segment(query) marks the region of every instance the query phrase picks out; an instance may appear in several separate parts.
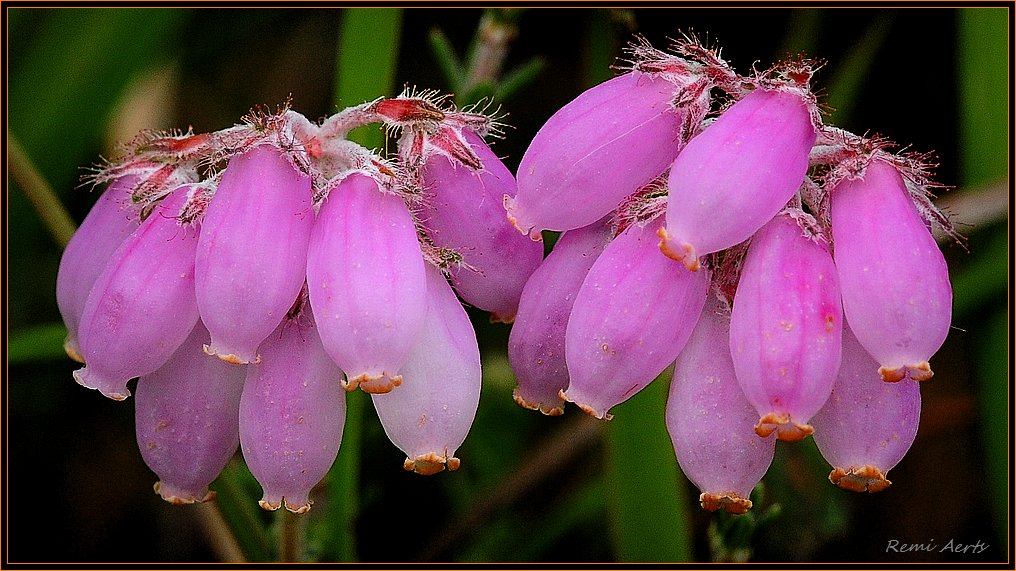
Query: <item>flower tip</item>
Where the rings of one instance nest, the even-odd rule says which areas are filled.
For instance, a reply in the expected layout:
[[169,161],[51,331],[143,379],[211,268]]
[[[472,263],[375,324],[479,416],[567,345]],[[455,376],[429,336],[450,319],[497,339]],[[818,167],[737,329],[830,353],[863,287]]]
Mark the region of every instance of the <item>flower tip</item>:
[[765,439],[775,432],[778,440],[790,442],[794,442],[802,440],[813,433],[814,429],[811,425],[795,423],[790,420],[790,415],[785,413],[769,413],[761,418],[755,427],[755,431],[758,436]]
[[[122,401],[127,399],[131,394],[125,383],[121,386],[113,387],[101,386],[105,384],[105,379],[96,379],[95,375],[86,367],[73,371],[72,375],[75,381],[80,385],[89,389],[97,390],[106,397],[116,401]],[[115,385],[117,383],[110,383]]]
[[[245,358],[233,353],[223,354],[214,349],[209,344],[205,344],[202,346],[203,352],[207,355],[217,357],[224,362],[233,365],[245,365],[251,362],[249,358]],[[260,363],[261,360],[259,355],[254,358],[254,364]]]
[[529,401],[520,395],[519,387],[516,387],[513,392],[513,400],[520,406],[529,410],[537,410],[547,416],[559,416],[564,413],[564,409],[563,405],[550,406],[542,402],[536,403]]
[[688,270],[696,273],[701,267],[693,245],[686,242],[677,245],[670,237],[665,227],[662,227],[657,230],[657,235],[660,239],[659,248],[664,255],[673,260],[683,263]]
[[751,501],[734,492],[718,493],[702,493],[699,498],[701,506],[706,510],[712,512],[722,510],[735,515],[741,515],[747,512],[753,505]]
[[311,508],[314,501],[307,499],[302,502],[290,502],[288,498],[284,497],[283,502],[287,510],[295,514],[306,514]]
[[898,382],[908,377],[915,381],[926,381],[931,379],[934,374],[926,360],[922,362],[914,365],[909,365],[893,368],[883,366],[878,369],[879,375],[884,382]]
[[404,461],[403,467],[407,471],[411,471],[424,476],[433,475],[445,470],[452,471],[458,470],[460,466],[460,459],[453,456],[446,455],[442,456],[434,453],[429,453],[420,455],[413,459],[407,457]]
[[570,397],[565,390],[559,390],[559,396],[563,401],[571,402],[580,408],[584,412],[598,419],[609,421],[614,417],[606,410],[600,411],[590,405],[578,402]]
[[68,336],[65,341],[63,346],[65,351],[69,358],[81,364],[85,364],[84,358],[81,354],[77,341],[70,336]]
[[169,503],[175,505],[183,505],[208,502],[215,498],[216,494],[214,491],[206,490],[203,492],[195,493],[186,491],[158,480],[153,487],[154,491],[164,500]]
[[859,468],[852,467],[848,469],[834,468],[829,475],[830,482],[845,490],[861,493],[867,492],[872,493],[883,491],[891,485],[891,481],[885,478],[879,469],[871,465],[866,465]]
[[509,314],[502,314],[495,312],[490,312],[489,319],[490,323],[496,323],[511,324],[514,322],[516,315],[516,311]]
[[520,222],[517,212],[518,208],[516,201],[512,196],[505,194],[503,197],[503,205],[507,213],[507,219],[512,226],[521,233],[528,236],[531,240],[539,242],[542,241],[542,233],[532,225],[527,226]]
[[343,388],[348,392],[354,391],[358,388],[369,394],[385,394],[390,392],[395,388],[401,385],[403,379],[402,375],[389,376],[387,372],[379,375],[372,375],[369,373],[363,373],[354,377],[348,377],[342,384]]

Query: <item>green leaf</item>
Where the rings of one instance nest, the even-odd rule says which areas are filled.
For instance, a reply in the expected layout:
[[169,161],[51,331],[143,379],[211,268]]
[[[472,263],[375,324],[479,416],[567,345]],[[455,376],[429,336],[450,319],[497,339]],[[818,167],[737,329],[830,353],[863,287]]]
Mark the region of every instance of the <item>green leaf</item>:
[[977,360],[976,379],[979,385],[981,425],[988,491],[996,530],[1003,546],[1007,537],[1007,509],[1011,504],[1007,501],[1009,489],[1008,441],[1011,436],[1009,422],[1007,391],[1009,386],[1007,353],[1010,349],[1008,330],[1009,320],[1005,310],[995,313],[977,334],[976,352]]
[[952,282],[954,292],[953,307],[954,321],[964,320],[974,312],[983,307],[985,303],[998,298],[1008,289],[1008,278],[1009,274],[1007,265],[1009,248],[1007,232],[1005,228],[1001,228],[992,235],[990,240],[981,247],[965,266],[953,273]]
[[847,124],[868,75],[879,51],[892,28],[895,17],[891,12],[884,15],[877,15],[858,40],[837,66],[829,84],[827,104],[833,109],[826,121],[827,124],[843,125]]
[[958,10],[958,36],[957,40],[960,125],[959,134],[963,184],[969,186],[981,185],[1004,179],[1008,171],[1008,138],[1010,121],[1007,114],[1010,83],[1005,64],[1011,54],[1008,33],[1009,10],[1005,8],[990,9],[979,8]]
[[667,372],[629,400],[613,408],[614,418],[606,425],[607,457],[607,490],[611,503],[610,510],[612,538],[618,560],[626,562],[689,562],[692,556],[689,502],[686,491],[686,483],[680,472],[665,423],[665,408],[668,391]]
[[504,75],[496,89],[496,97],[498,101],[510,99],[513,95],[535,80],[538,75],[543,71],[546,66],[546,62],[540,57],[534,57],[522,65],[516,68]]
[[234,534],[240,547],[249,562],[265,562],[274,560],[274,541],[264,520],[263,515],[252,498],[257,497],[258,485],[243,462],[237,458],[228,464],[212,486],[216,493],[216,501],[225,520]]
[[62,323],[50,323],[18,331],[12,333],[8,341],[8,363],[11,364],[35,361],[58,360],[67,360],[67,354],[62,347],[68,331]]
[[450,41],[442,30],[435,28],[430,31],[428,38],[434,57],[444,76],[449,88],[452,93],[457,93],[461,90],[466,78],[466,73],[461,64]]
[[[335,94],[339,107],[353,106],[383,96],[391,96],[392,92],[400,44],[402,10],[394,8],[351,8],[344,11],[338,46]],[[384,142],[383,132],[379,126],[368,126],[352,131],[349,139],[369,148],[381,148]]]

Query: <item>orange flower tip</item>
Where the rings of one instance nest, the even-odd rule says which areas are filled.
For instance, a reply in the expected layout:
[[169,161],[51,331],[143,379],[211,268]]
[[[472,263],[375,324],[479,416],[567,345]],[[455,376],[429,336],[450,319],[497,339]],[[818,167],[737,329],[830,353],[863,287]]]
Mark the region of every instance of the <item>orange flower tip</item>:
[[177,491],[173,490],[167,490],[161,481],[157,481],[153,486],[154,491],[164,500],[169,503],[175,505],[185,505],[197,503],[204,503],[213,500],[217,494],[213,491],[208,491],[200,498],[194,495],[179,496]]
[[304,514],[308,512],[311,508],[313,501],[309,500],[302,504],[298,505],[292,505],[284,496],[282,502],[287,510],[295,514]]
[[606,411],[600,411],[589,405],[577,402],[568,396],[565,390],[559,390],[559,396],[562,400],[573,403],[581,409],[584,412],[598,419],[608,421],[612,420],[613,415]]
[[545,404],[542,402],[534,403],[527,400],[519,394],[519,390],[517,386],[513,393],[513,400],[520,406],[529,410],[538,410],[543,414],[547,416],[561,416],[564,412],[564,407],[561,405],[555,405],[553,406]]
[[891,483],[881,472],[878,468],[871,465],[866,465],[861,467],[852,467],[848,469],[834,468],[829,475],[830,482],[845,490],[861,493],[874,493],[882,491],[889,487]]
[[446,469],[449,471],[455,471],[459,469],[461,463],[459,458],[439,455],[435,453],[427,453],[412,459],[407,457],[404,461],[403,467],[407,471],[411,471],[421,475],[427,476],[436,474]]
[[489,323],[496,323],[511,324],[514,322],[516,315],[514,312],[510,314],[500,314],[495,312],[491,312],[489,316]]
[[386,372],[379,375],[372,375],[368,373],[363,373],[344,382],[343,386],[347,392],[351,392],[359,388],[369,394],[386,394],[402,384],[403,375],[389,376]]
[[282,501],[274,503],[264,499],[260,499],[258,503],[261,508],[268,511],[275,511],[282,507]]
[[711,512],[721,510],[725,511],[732,514],[739,515],[746,513],[753,505],[751,501],[742,497],[735,492],[727,492],[725,493],[702,493],[699,498],[702,507],[706,510]]
[[82,355],[81,355],[77,344],[68,337],[65,341],[63,346],[66,353],[69,358],[81,364],[86,364]]
[[934,374],[930,367],[930,364],[926,361],[924,361],[915,365],[911,365],[907,367],[907,371],[908,375],[912,380],[920,382],[930,380]]
[[[216,352],[207,344],[203,344],[202,349],[205,354],[211,356],[215,356],[226,363],[234,365],[244,365],[250,362],[235,354],[220,354]],[[255,363],[260,363],[260,358],[259,356],[255,361]]]
[[769,413],[761,418],[754,428],[757,435],[763,438],[769,437],[772,433],[776,432],[778,440],[790,442],[794,442],[802,440],[813,433],[814,429],[811,425],[792,422],[789,415],[785,413]]
[[676,245],[669,235],[665,227],[662,227],[657,230],[657,235],[660,239],[659,248],[664,255],[671,259],[682,263],[690,271],[695,272],[699,271],[701,267],[698,258],[695,254],[694,246],[686,242],[679,245]]
[[905,366],[896,368],[889,368],[883,366],[879,368],[878,372],[881,378],[885,382],[899,382],[905,378],[907,369]]

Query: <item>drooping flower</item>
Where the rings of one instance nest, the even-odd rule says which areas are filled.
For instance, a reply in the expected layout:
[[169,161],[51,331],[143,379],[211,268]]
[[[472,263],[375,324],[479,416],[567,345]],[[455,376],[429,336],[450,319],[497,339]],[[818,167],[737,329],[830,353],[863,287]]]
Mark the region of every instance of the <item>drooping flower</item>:
[[240,445],[247,465],[262,487],[264,494],[259,503],[263,509],[275,510],[283,506],[295,513],[305,513],[311,506],[310,491],[325,475],[336,458],[341,442],[346,412],[345,395],[340,383],[342,372],[329,357],[322,345],[310,309],[305,305],[303,310],[284,320],[261,345],[262,361],[248,365],[239,411]]
[[567,231],[560,237],[551,253],[535,271],[523,290],[517,317],[510,333],[508,351],[509,362],[518,382],[513,397],[520,406],[554,416],[564,413],[564,402],[559,393],[568,387],[569,379],[565,356],[565,336],[569,318],[579,290],[590,268],[612,238],[611,224],[605,219],[586,227]]
[[918,382],[906,378],[896,383],[883,383],[877,372],[876,362],[861,345],[848,326],[843,334],[843,360],[830,397],[825,405],[812,420],[815,431],[815,441],[822,455],[834,467],[829,476],[830,481],[842,488],[857,492],[879,492],[892,484],[886,477],[887,473],[901,461],[916,437],[920,418],[921,398]]
[[731,513],[744,513],[753,506],[749,494],[769,468],[775,454],[776,436],[759,438],[753,430],[759,415],[741,392],[729,351],[724,350],[729,338],[730,319],[723,304],[711,296],[694,331],[676,361],[667,404],[666,422],[682,472],[701,490],[700,501],[703,508],[712,511],[722,509]]
[[97,201],[68,243],[61,258],[57,278],[57,304],[68,333],[64,348],[72,359],[83,363],[78,340],[78,330],[85,304],[92,287],[115,250],[140,225],[140,216],[130,201],[130,193],[138,181],[137,177],[127,176],[115,180]]
[[815,239],[805,236],[801,227],[791,215],[783,213],[771,220],[752,238],[735,295],[731,317],[729,345],[737,377],[746,397],[755,407],[760,417],[756,430],[762,438],[775,431],[781,440],[799,440],[811,434],[813,428],[807,424],[828,398],[841,357],[842,314],[836,269],[827,248]]
[[611,212],[626,197],[664,172],[680,151],[682,127],[687,111],[674,105],[678,86],[662,77],[638,72],[630,72],[593,87],[555,113],[538,132],[520,162],[518,173],[518,196],[504,198],[509,217],[518,230],[538,240],[542,230],[564,231],[589,225]]
[[403,199],[395,194],[383,192],[376,179],[354,172],[333,187],[321,207],[313,230],[307,263],[308,288],[324,348],[345,373],[347,390],[355,390],[358,386],[368,393],[387,393],[402,382],[401,371],[421,330],[426,310],[426,283],[425,264],[412,217]]
[[898,381],[906,377],[919,381],[931,378],[930,359],[943,343],[949,331],[952,309],[952,292],[945,259],[909,196],[904,180],[893,165],[883,160],[870,160],[861,178],[843,180],[830,192],[835,261],[842,289],[843,309],[848,322],[861,344],[879,363],[879,373],[885,381]]
[[455,471],[461,462],[454,454],[465,438],[473,421],[479,401],[481,380],[480,355],[474,330],[468,316],[440,271],[428,264],[427,269],[427,307],[423,330],[418,337],[402,370],[405,382],[397,389],[385,394],[372,394],[373,403],[386,433],[391,441],[407,455],[403,468],[426,476],[445,470]]
[[191,184],[177,189],[156,205],[146,220],[117,248],[92,288],[85,305],[78,333],[85,367],[74,372],[74,378],[79,384],[94,389],[115,400],[122,400],[131,395],[125,384],[130,379],[153,372],[164,364],[188,336],[198,319],[198,310],[194,289],[194,260],[199,231],[193,226],[182,226],[176,218],[187,201]]
[[668,256],[683,263],[693,271],[699,267],[699,256],[729,248],[747,239],[786,205],[801,185],[808,167],[809,152],[816,140],[816,133],[805,96],[797,91],[758,88],[735,103],[689,142],[673,162],[668,180],[669,194],[666,228],[660,232],[660,248]]
[[160,477],[154,488],[164,500],[175,504],[207,501],[215,495],[207,487],[219,474],[236,451],[239,444],[239,404],[246,373],[245,367],[233,366],[204,354],[202,347],[210,335],[199,320],[189,336],[164,365],[139,379],[135,399],[136,437],[144,462]]
[[598,418],[610,418],[608,410],[643,389],[677,357],[692,331],[705,302],[709,281],[709,272],[693,273],[661,254],[656,247],[656,230],[662,227],[662,218],[645,225],[632,224],[612,241],[593,264],[577,294],[568,322],[565,345],[570,384],[561,396]]
[[212,335],[207,351],[230,363],[241,364],[257,361],[257,347],[280,323],[302,288],[306,273],[307,248],[314,219],[310,178],[297,170],[278,148],[266,142],[232,158],[204,215],[196,258],[196,291],[201,317]]
[[519,234],[507,220],[502,203],[502,196],[514,196],[516,192],[515,179],[501,161],[476,134],[464,129],[463,135],[482,165],[482,170],[476,171],[442,154],[432,154],[423,166],[421,174],[424,185],[424,203],[420,216],[428,235],[436,246],[453,250],[462,256],[462,265],[450,267],[451,282],[464,301],[478,308],[492,313],[492,319],[511,323],[518,309],[519,299],[527,280],[543,259],[543,246]]

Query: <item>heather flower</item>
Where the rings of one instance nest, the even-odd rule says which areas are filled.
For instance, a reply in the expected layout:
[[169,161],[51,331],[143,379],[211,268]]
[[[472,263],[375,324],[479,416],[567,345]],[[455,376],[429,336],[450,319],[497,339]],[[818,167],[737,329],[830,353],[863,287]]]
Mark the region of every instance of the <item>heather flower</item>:
[[303,513],[311,508],[310,491],[325,475],[337,456],[342,436],[346,410],[345,395],[340,384],[342,373],[324,350],[309,309],[305,307],[282,322],[261,346],[262,361],[248,365],[239,410],[239,436],[244,459],[265,493],[259,503],[264,509],[275,510],[284,505],[290,512]]
[[675,101],[680,87],[667,78],[638,72],[630,72],[591,88],[554,114],[538,132],[521,160],[518,172],[519,195],[505,199],[509,217],[520,232],[539,240],[541,230],[570,230],[591,224],[614,210],[623,199],[661,174],[678,154],[682,144],[681,135],[688,111],[677,107]]
[[713,512],[720,509],[733,513],[744,513],[753,506],[748,496],[768,469],[775,454],[776,436],[759,438],[753,429],[759,415],[742,393],[729,352],[723,350],[729,339],[730,319],[727,307],[712,295],[689,340],[676,360],[667,403],[666,422],[681,470],[702,492],[699,499],[703,508]]
[[420,216],[428,236],[436,246],[458,252],[462,261],[449,267],[452,284],[465,302],[492,314],[492,319],[509,323],[515,318],[523,288],[543,257],[543,244],[534,242],[519,234],[507,220],[502,204],[502,196],[515,196],[516,186],[514,176],[476,133],[466,131],[463,136],[483,167],[476,171],[450,157],[436,153],[428,157],[421,171],[424,188]]
[[144,462],[160,477],[154,489],[165,500],[173,504],[202,502],[211,499],[215,494],[207,489],[237,450],[239,443],[239,406],[246,370],[241,366],[233,366],[204,354],[202,348],[209,335],[203,323],[198,321],[189,336],[164,365],[139,379],[135,399],[136,437]]
[[709,279],[709,272],[693,273],[661,254],[656,247],[656,230],[662,226],[662,218],[645,225],[632,224],[612,241],[593,264],[576,296],[567,327],[565,344],[569,383],[562,396],[598,418],[610,418],[608,410],[643,389],[677,357],[692,331],[705,302]]
[[428,476],[444,470],[455,471],[461,462],[454,454],[465,438],[472,423],[479,402],[481,378],[480,355],[472,323],[439,269],[429,266],[427,270],[427,309],[422,333],[418,336],[403,370],[404,384],[389,393],[372,395],[373,404],[389,439],[407,455],[403,468]]
[[690,141],[673,162],[668,180],[669,194],[666,228],[660,234],[660,248],[667,255],[694,270],[699,267],[698,257],[725,249],[744,241],[783,208],[803,183],[808,166],[809,152],[817,138],[806,96],[794,90],[759,89],[753,91],[727,109],[710,125]]
[[57,278],[57,303],[68,333],[64,348],[72,359],[84,363],[78,341],[78,329],[86,301],[93,285],[114,251],[140,224],[139,214],[131,203],[130,193],[139,180],[131,175],[114,181],[95,204],[67,245],[61,258]]
[[830,397],[825,405],[813,419],[815,441],[822,455],[834,467],[829,476],[830,481],[842,488],[857,492],[879,492],[892,484],[886,477],[888,471],[900,462],[915,439],[920,418],[921,400],[918,382],[906,378],[894,383],[883,383],[875,369],[877,364],[861,345],[848,327],[843,334],[843,360]]
[[201,316],[211,334],[208,351],[227,362],[237,364],[256,362],[257,347],[279,324],[302,288],[306,273],[307,249],[314,217],[311,205],[311,183],[308,176],[298,171],[278,148],[270,144],[261,144],[231,159],[204,214],[196,258],[196,293]]
[[326,351],[345,372],[347,390],[355,390],[358,386],[367,392],[387,392],[402,383],[401,370],[421,329],[426,309],[426,288],[425,265],[412,217],[402,198],[395,194],[384,192],[375,179],[354,172],[332,188],[321,207],[313,230],[307,265],[309,293]]
[[569,379],[565,357],[565,336],[569,317],[579,290],[590,268],[612,238],[612,228],[606,219],[586,227],[567,231],[558,240],[552,252],[535,271],[523,290],[518,313],[509,337],[508,360],[517,380],[513,398],[521,406],[554,416],[564,413],[564,402],[559,393],[568,387]]
[[784,213],[775,217],[752,238],[734,298],[730,327],[730,350],[740,387],[761,416],[755,431],[763,438],[775,431],[781,440],[799,440],[811,434],[813,428],[807,423],[828,398],[841,357],[842,314],[836,270],[829,252],[817,237],[808,237],[794,217]]
[[198,308],[194,291],[194,258],[198,237],[197,228],[180,225],[177,217],[187,200],[191,186],[182,186],[158,203],[145,221],[117,248],[92,288],[85,305],[78,334],[85,367],[73,373],[75,380],[87,388],[96,389],[109,398],[122,401],[131,395],[125,384],[130,379],[153,372],[164,364],[188,336],[198,319]]
[[830,191],[835,260],[842,288],[843,308],[848,322],[861,344],[879,362],[879,373],[885,381],[898,381],[906,377],[920,381],[929,379],[933,374],[928,362],[945,340],[951,324],[952,291],[944,257],[914,204],[901,175],[893,164],[876,158],[868,163],[862,174],[842,181]]

